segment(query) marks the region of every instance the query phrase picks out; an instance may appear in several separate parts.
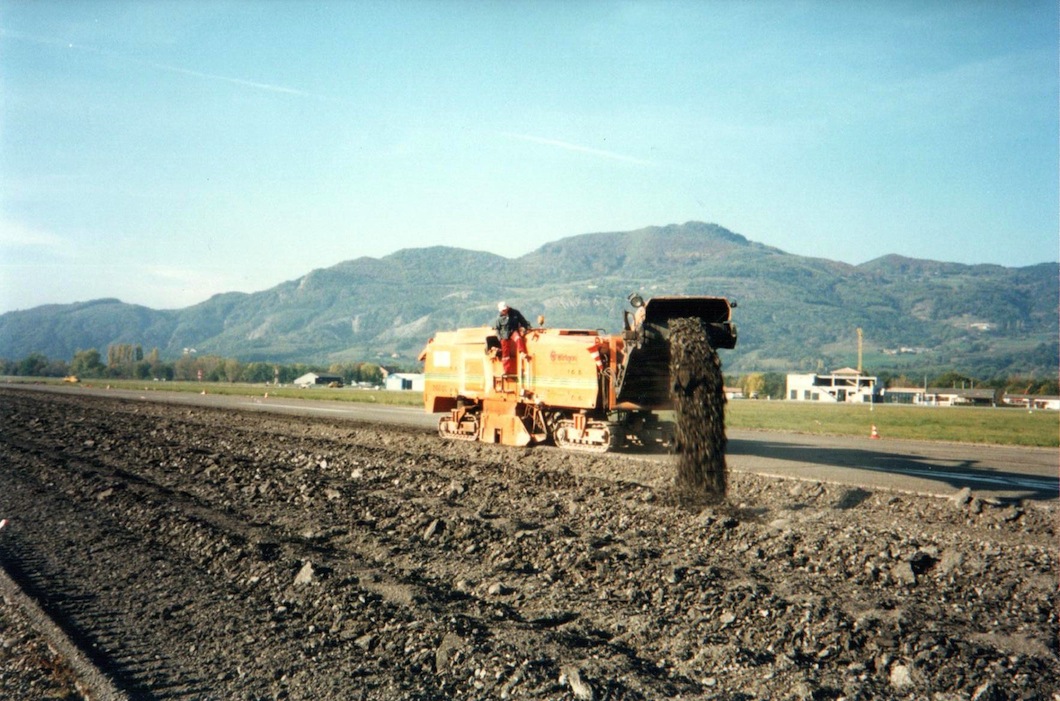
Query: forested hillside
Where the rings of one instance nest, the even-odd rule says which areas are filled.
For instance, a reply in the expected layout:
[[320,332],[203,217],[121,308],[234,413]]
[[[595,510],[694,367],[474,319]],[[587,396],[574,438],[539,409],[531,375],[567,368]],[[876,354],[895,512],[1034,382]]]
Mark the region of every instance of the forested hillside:
[[506,299],[532,319],[544,314],[547,325],[618,330],[627,295],[634,290],[646,295],[693,294],[725,296],[738,301],[739,346],[723,355],[727,372],[821,370],[857,363],[857,328],[863,329],[865,367],[871,370],[918,373],[950,369],[981,377],[1009,374],[1056,374],[1060,267],[1053,262],[1022,268],[948,263],[887,256],[858,266],[794,255],[754,242],[714,224],[690,223],[625,232],[591,233],[562,239],[516,259],[448,247],[403,250],[380,259],[362,258],[339,263],[258,293],[227,293],[186,309],[159,311],[109,300],[43,307],[0,315],[0,357],[12,359],[36,353],[69,360],[77,350],[131,342],[173,358],[188,348],[243,360],[324,362],[386,358],[411,363],[433,331],[492,323],[497,299]]

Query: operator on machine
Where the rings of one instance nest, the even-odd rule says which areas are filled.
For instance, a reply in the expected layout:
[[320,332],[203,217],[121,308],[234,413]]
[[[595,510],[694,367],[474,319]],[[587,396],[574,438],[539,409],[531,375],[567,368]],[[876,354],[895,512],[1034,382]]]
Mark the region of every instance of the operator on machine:
[[495,326],[501,345],[501,357],[505,374],[515,374],[516,368],[516,360],[513,348],[528,361],[530,358],[527,353],[525,334],[530,327],[529,323],[519,310],[511,307],[504,301],[498,303],[498,316]]

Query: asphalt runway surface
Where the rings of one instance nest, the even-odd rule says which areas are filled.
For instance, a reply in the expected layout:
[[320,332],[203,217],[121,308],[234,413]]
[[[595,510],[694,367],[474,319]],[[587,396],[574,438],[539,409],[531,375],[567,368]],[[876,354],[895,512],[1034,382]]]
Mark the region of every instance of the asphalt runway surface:
[[[1060,494],[1060,452],[1055,449],[961,443],[897,440],[836,436],[816,436],[796,433],[728,430],[727,464],[732,471],[947,497],[967,487],[982,498],[1006,501],[1057,499]],[[12,385],[13,388],[86,394],[95,393],[137,400],[338,418],[434,430],[439,416],[411,407],[348,402],[309,400],[257,397],[148,390],[143,391],[48,385]],[[670,455],[638,453],[629,459],[668,460]]]

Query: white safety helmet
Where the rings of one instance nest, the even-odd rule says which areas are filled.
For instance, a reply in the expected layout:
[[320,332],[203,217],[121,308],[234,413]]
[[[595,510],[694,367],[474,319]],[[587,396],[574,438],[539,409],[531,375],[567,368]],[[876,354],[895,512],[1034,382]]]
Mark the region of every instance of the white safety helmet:
[[509,309],[509,307],[506,302],[502,301],[498,303],[497,307],[499,312],[502,312]]

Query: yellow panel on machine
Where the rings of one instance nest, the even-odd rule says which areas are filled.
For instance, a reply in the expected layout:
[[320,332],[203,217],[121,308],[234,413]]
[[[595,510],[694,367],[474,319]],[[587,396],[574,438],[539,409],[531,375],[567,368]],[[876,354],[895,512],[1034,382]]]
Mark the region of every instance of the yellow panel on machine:
[[731,306],[723,297],[659,297],[645,303],[631,295],[637,314],[626,313],[623,333],[611,336],[590,330],[536,328],[526,332],[526,356],[518,356],[513,374],[505,374],[496,330],[486,326],[438,332],[421,353],[425,375],[424,403],[426,411],[441,414],[438,431],[442,437],[521,446],[549,441],[570,449],[605,451],[622,443],[658,441],[662,434],[655,410],[669,408],[668,321],[679,316],[698,318],[713,347],[734,347],[736,332],[730,318]]
[[505,375],[496,332],[487,326],[437,333],[421,354],[425,365],[424,403],[428,413],[450,412],[440,420],[439,432],[446,437],[516,445],[545,441],[550,433],[546,424],[547,410],[557,407],[573,411],[594,410],[600,405],[602,358],[600,347],[606,342],[592,331],[549,329],[532,329],[526,335],[527,356],[517,357],[515,374]]

